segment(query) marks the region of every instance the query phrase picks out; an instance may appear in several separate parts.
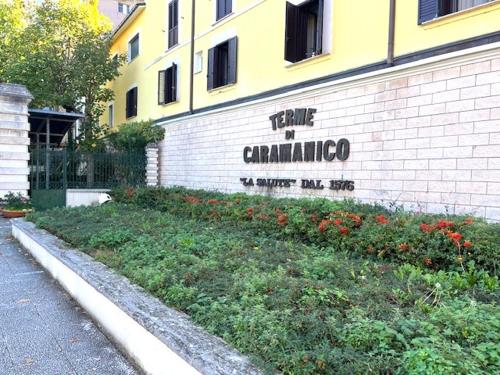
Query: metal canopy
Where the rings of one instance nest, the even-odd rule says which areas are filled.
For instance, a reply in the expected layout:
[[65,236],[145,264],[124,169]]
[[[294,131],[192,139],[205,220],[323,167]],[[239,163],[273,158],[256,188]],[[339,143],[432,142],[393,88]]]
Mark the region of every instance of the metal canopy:
[[31,146],[41,146],[46,148],[57,147],[60,145],[64,137],[73,126],[78,119],[82,119],[84,115],[79,113],[63,112],[59,112],[46,109],[28,109],[29,115],[30,131],[29,133]]

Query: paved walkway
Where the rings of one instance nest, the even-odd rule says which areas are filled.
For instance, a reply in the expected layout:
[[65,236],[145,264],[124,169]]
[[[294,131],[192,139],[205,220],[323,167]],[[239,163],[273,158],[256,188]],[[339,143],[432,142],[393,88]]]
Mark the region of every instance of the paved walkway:
[[104,375],[136,375],[137,373],[129,363],[97,328],[90,319],[77,305],[41,267],[10,237],[10,223],[6,220],[0,217],[0,375],[85,375],[89,374]]

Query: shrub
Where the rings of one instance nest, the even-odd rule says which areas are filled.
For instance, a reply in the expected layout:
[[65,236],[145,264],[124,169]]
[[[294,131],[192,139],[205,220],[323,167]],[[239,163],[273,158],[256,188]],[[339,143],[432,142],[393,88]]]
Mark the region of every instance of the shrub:
[[399,263],[411,263],[433,269],[462,270],[468,262],[474,261],[478,267],[496,272],[499,262],[500,224],[489,224],[482,220],[463,216],[418,214],[399,211],[392,212],[382,206],[359,203],[352,200],[334,201],[323,199],[276,199],[268,197],[239,194],[228,195],[216,192],[197,191],[180,188],[146,188],[142,189],[122,188],[112,192],[116,201],[135,205],[145,208],[153,208],[176,215],[213,222],[221,222],[234,227],[248,229],[282,239],[291,239],[321,246],[331,246],[336,249],[352,252],[368,257],[387,258]]

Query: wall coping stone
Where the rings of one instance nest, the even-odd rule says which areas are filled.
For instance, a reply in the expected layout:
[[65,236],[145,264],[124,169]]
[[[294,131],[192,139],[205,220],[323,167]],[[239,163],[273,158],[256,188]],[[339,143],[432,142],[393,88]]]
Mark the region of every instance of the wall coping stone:
[[14,84],[0,83],[0,96],[7,97],[11,97],[17,100],[24,100],[29,103],[33,98],[32,94],[28,90],[24,85]]

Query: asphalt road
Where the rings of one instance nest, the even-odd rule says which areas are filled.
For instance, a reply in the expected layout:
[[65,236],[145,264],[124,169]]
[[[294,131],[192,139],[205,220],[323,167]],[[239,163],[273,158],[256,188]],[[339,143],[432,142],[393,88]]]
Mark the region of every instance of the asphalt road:
[[134,375],[139,374],[113,345],[99,330],[86,314],[59,286],[10,236],[10,223],[6,220],[0,217],[0,375]]

